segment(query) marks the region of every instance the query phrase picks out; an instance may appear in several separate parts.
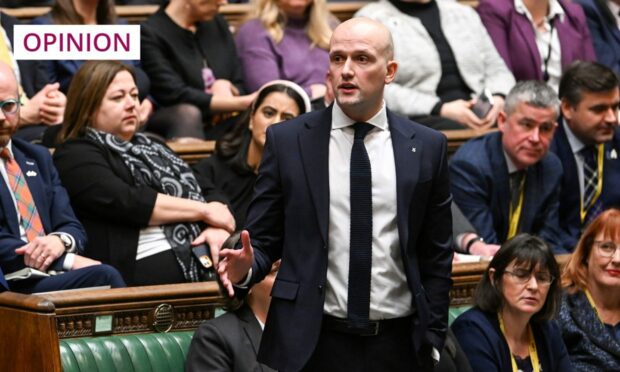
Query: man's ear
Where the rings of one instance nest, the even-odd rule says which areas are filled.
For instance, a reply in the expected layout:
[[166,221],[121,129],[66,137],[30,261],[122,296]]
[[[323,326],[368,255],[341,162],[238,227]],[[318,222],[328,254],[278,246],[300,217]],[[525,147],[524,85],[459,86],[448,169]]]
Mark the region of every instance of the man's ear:
[[568,121],[572,120],[573,112],[573,106],[568,102],[566,98],[561,99],[560,108],[563,117]]
[[[504,132],[505,124],[507,120],[507,116],[505,112],[503,110],[498,113],[497,122],[498,128],[500,132]],[[490,269],[493,270],[495,269]]]
[[389,60],[387,64],[387,73],[384,81],[386,85],[387,84],[391,83],[394,79],[397,71],[398,69],[398,63],[393,60]]

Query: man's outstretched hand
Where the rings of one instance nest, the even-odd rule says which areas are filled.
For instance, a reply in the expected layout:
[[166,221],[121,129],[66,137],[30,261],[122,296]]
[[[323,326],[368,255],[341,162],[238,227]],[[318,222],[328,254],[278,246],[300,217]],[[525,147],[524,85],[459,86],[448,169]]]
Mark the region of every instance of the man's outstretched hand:
[[234,291],[233,284],[236,284],[242,281],[247,275],[253,263],[253,248],[250,242],[250,236],[248,230],[243,230],[241,234],[242,249],[225,249],[221,250],[219,255],[220,261],[218,265],[218,273],[220,276],[221,282],[228,292],[229,297],[234,297]]

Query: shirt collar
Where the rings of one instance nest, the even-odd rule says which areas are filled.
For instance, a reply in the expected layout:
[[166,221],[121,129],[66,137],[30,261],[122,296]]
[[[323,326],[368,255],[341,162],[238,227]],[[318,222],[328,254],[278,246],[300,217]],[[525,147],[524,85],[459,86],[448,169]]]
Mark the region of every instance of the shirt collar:
[[620,9],[620,5],[619,5],[612,1],[608,0],[606,2],[611,12],[614,16],[614,18],[617,18],[619,15]]
[[505,150],[506,149],[501,149],[503,150],[503,154],[505,158],[509,175],[514,173],[518,171],[518,170],[514,163],[511,159],[510,157]]
[[[348,117],[341,109],[335,100],[332,111],[332,129],[341,129],[347,127],[352,126],[356,121]],[[368,123],[382,130],[388,130],[388,125],[386,107],[385,102],[383,100],[381,108],[373,117],[366,121]]]
[[[549,12],[546,18],[547,22],[557,16],[563,23],[565,14],[564,10],[557,0],[550,0],[549,5]],[[525,5],[522,0],[514,0],[514,5],[517,12],[524,15],[533,23],[533,18],[530,12]]]
[[575,154],[580,152],[585,146],[585,145],[572,131],[563,117],[562,120],[562,124],[572,151]]
[[[14,158],[14,154],[12,150],[12,141],[10,138],[6,146],[11,157],[12,158]],[[2,152],[4,148],[5,147],[0,147],[0,152]]]

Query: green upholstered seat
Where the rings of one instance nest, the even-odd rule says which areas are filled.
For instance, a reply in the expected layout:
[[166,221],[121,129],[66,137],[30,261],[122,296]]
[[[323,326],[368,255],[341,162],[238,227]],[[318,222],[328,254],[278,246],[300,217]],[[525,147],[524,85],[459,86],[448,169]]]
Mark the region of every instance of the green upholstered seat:
[[462,306],[454,307],[450,307],[449,310],[449,325],[451,325],[454,320],[460,315],[466,311],[471,308],[471,305],[464,305]]
[[114,371],[131,372],[154,372],[183,371],[186,357],[194,331],[181,332],[138,334],[84,338],[64,339],[60,341],[60,351],[63,370],[67,372],[90,371],[110,372]]

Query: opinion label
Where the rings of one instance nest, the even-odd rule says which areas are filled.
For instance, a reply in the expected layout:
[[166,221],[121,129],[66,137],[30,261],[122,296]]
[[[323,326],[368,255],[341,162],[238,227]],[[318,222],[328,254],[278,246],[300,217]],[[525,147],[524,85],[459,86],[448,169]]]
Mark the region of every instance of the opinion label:
[[15,25],[14,30],[13,52],[16,60],[140,60],[140,25]]

